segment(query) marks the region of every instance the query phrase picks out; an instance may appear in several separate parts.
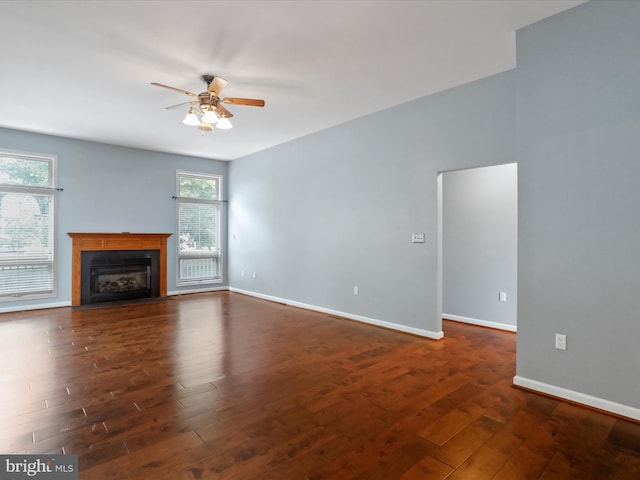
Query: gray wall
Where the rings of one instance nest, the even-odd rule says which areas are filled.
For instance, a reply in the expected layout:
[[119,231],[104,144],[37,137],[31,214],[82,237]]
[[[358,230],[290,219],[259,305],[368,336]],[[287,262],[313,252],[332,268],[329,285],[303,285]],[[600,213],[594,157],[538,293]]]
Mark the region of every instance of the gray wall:
[[[640,2],[591,2],[522,29],[517,33],[518,70],[500,74],[347,123],[238,160],[230,164],[230,283],[236,288],[430,332],[439,333],[437,261],[437,172],[518,161],[518,325],[517,378],[554,394],[602,399],[634,410],[629,414],[640,419],[640,383],[636,381],[640,352],[636,345],[640,330],[640,215],[640,162],[640,57]],[[59,157],[60,196],[58,218],[59,301],[69,301],[71,240],[65,234],[69,231],[108,231],[171,232],[175,230],[174,181],[176,168],[224,174],[226,163],[129,149],[0,129],[0,147],[55,154]],[[552,347],[554,332],[568,334],[568,350],[559,352]],[[426,232],[426,244],[410,244],[411,232]],[[169,282],[174,283],[175,265],[170,257]],[[360,295],[353,296],[354,285],[360,286]],[[113,182],[122,194],[113,193]]]
[[[225,175],[229,166],[226,162],[154,152],[5,129],[0,129],[0,148],[58,155],[58,185],[64,189],[58,196],[57,215],[57,250],[58,288],[57,297],[39,300],[10,302],[0,302],[0,310],[26,306],[69,303],[71,298],[71,241],[66,232],[113,232],[176,233],[176,205],[171,196],[175,195],[176,169]],[[167,286],[169,291],[176,291],[175,235],[168,238]],[[189,290],[183,287],[181,291]]]
[[[517,164],[504,165],[447,172],[443,173],[443,317],[509,329],[515,329],[517,314]],[[506,302],[499,301],[499,292],[506,293]]]
[[[640,409],[640,384],[638,380],[640,324],[640,12],[640,2],[590,2],[521,30],[517,34],[518,67],[517,72],[519,198],[519,288],[517,376],[551,386],[558,387]],[[567,334],[567,351],[554,350],[555,332]]]
[[[437,270],[437,175],[439,171],[513,162],[515,133],[514,74],[510,71],[337,126],[232,162],[230,169],[231,193],[229,215],[230,252],[229,279],[234,288],[433,333],[441,333],[441,320],[438,315]],[[426,244],[411,244],[411,233],[426,233]],[[359,295],[353,295],[353,286],[359,286]]]

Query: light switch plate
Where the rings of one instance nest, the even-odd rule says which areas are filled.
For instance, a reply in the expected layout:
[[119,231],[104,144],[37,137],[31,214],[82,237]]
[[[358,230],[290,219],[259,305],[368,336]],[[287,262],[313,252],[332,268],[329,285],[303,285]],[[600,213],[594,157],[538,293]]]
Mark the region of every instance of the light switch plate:
[[413,233],[412,236],[412,243],[425,243],[425,234],[423,233]]

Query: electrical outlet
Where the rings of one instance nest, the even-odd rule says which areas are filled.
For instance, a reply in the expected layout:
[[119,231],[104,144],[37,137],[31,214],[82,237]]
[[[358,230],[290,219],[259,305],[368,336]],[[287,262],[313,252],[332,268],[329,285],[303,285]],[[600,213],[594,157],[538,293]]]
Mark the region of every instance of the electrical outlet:
[[256,277],[256,273],[254,270],[253,275],[254,280]]
[[567,342],[566,335],[557,333],[555,335],[555,348],[561,350],[566,350],[567,348]]
[[245,273],[245,271],[243,270],[241,270],[241,276],[244,277]]
[[499,292],[499,301],[502,302],[507,302],[507,296],[506,292]]
[[358,286],[354,286],[353,290],[353,294],[356,295],[360,294],[359,293],[359,288]]

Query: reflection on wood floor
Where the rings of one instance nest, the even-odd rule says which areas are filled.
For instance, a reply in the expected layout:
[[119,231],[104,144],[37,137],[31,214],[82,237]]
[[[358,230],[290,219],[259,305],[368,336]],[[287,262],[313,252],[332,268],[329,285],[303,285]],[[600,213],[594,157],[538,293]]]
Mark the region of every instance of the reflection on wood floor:
[[78,453],[81,479],[261,479],[295,480],[302,479],[640,479],[640,425],[511,387],[515,369],[515,334],[445,321],[445,340],[434,341],[228,292],[177,296],[174,301],[86,310],[65,308],[0,314],[0,422],[0,453]]

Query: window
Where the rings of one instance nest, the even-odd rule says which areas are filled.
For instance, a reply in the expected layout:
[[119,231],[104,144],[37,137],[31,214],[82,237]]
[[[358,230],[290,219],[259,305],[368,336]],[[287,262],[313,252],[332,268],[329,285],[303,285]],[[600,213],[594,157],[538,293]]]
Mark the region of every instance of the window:
[[178,285],[189,285],[205,283],[213,283],[222,281],[221,270],[221,210],[222,206],[221,185],[222,180],[220,176],[182,172],[178,172],[177,177],[178,256],[177,281]]
[[0,301],[10,301],[20,297],[34,297],[53,296],[55,289],[54,253],[55,225],[54,218],[56,190],[55,185],[55,170],[56,156],[0,151]]

